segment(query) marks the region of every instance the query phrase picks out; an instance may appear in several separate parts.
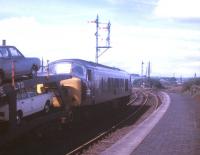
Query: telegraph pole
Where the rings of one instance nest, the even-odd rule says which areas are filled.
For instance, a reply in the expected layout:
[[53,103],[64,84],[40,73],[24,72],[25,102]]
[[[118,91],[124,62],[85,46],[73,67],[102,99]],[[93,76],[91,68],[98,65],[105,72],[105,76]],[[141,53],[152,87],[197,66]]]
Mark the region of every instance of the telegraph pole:
[[[103,23],[99,22],[99,17],[97,14],[97,17],[94,23],[96,23],[96,34],[95,32],[96,40],[96,53],[95,60],[97,64],[98,62],[98,58],[102,55],[110,48],[111,48],[110,43],[110,28],[111,24],[110,22],[106,23]],[[107,29],[108,33],[107,32],[106,45],[104,46],[99,46],[99,31],[100,25],[105,25],[105,24],[107,25],[105,29]],[[101,51],[101,49],[104,49],[104,51]]]
[[144,62],[142,60],[141,69],[141,75],[143,78],[143,68]]
[[99,50],[98,45],[98,37],[99,33],[98,35],[99,23],[99,19],[98,14],[95,22],[96,24],[96,34],[95,32],[96,38],[96,55],[95,60],[97,64],[98,62],[98,54]]
[[148,64],[148,68],[147,72],[148,78],[150,78],[151,68],[150,60]]

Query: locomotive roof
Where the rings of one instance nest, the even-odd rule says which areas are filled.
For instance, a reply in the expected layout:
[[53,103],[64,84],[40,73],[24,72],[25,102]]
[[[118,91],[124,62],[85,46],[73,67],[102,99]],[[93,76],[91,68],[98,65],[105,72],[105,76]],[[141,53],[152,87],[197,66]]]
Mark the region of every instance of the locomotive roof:
[[100,64],[93,62],[80,59],[60,59],[62,60],[58,60],[51,63],[54,63],[66,61],[71,62],[76,62],[84,65],[88,67],[93,67],[91,68],[100,67],[110,69],[121,71],[125,71],[115,67],[112,67]]

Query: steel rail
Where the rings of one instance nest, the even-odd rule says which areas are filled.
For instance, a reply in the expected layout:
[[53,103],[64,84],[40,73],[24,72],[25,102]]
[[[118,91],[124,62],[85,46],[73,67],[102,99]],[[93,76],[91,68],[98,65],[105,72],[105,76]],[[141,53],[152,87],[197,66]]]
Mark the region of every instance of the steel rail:
[[158,94],[150,93],[155,99],[156,101],[154,103],[155,110],[159,107],[161,100]]
[[130,100],[127,104],[127,106],[132,104],[133,103],[137,100],[139,96],[138,97],[138,92],[136,92],[134,93],[135,97],[130,99]]

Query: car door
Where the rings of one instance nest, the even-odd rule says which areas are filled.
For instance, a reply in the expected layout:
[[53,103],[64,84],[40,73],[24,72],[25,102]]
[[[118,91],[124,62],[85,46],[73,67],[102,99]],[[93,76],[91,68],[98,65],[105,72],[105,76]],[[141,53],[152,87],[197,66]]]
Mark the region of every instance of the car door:
[[18,109],[22,110],[23,114],[23,118],[25,116],[31,115],[33,113],[32,110],[32,100],[27,93],[28,92],[22,92],[21,95],[21,99],[17,101],[17,107],[18,105],[17,109],[20,110]]
[[30,95],[31,100],[32,112],[34,113],[38,112],[42,110],[43,110],[44,107],[43,104],[44,101],[43,100],[42,95],[37,95],[36,92],[31,92],[29,93]]

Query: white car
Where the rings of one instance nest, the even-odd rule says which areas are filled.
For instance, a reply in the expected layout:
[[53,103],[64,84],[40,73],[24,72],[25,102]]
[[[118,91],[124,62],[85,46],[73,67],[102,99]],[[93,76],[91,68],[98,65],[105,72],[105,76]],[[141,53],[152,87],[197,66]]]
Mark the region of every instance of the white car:
[[[33,91],[30,91],[28,92],[25,91],[21,93],[17,93],[17,111],[16,118],[17,124],[20,124],[22,118],[33,114],[42,111],[48,113],[52,104],[52,99],[54,95],[52,92],[49,92],[38,95],[37,93]],[[9,108],[8,104],[5,105],[1,107],[0,108],[0,120],[7,121],[9,120]]]

